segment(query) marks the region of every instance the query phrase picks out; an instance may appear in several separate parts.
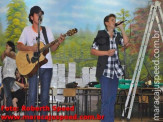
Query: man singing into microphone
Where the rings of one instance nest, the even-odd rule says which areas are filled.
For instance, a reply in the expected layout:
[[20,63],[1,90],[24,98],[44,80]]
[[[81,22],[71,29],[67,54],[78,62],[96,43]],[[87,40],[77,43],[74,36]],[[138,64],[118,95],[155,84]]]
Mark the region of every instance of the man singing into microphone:
[[[104,19],[105,30],[99,30],[97,35],[95,39],[94,40],[91,51],[92,56],[93,55],[98,56],[98,60],[97,64],[96,75],[97,79],[99,80],[101,85],[102,99],[101,111],[101,115],[104,115],[104,119],[100,121],[102,122],[114,122],[114,106],[116,98],[117,91],[119,78],[120,77],[123,75],[123,70],[119,60],[118,51],[118,45],[127,46],[128,44],[128,38],[123,28],[123,25],[118,23],[120,23],[121,22],[116,23],[116,16],[113,14],[107,15]],[[120,33],[115,30],[115,24],[117,24],[121,31],[121,33]]]
[[[38,6],[34,6],[30,9],[29,20],[32,24],[32,26],[29,26],[25,27],[18,41],[17,48],[21,51],[30,51],[37,52],[38,47],[34,44],[37,44],[38,31],[38,27],[39,21],[42,21],[42,17],[41,17],[44,13],[40,7]],[[55,51],[58,47],[64,40],[64,37],[61,35],[58,39],[59,41],[52,46],[51,47],[48,54],[46,55],[46,59],[48,59],[48,61],[46,64],[42,65],[40,69],[39,70],[40,79],[41,89],[41,97],[40,95],[41,103],[40,107],[44,107],[48,106],[49,98],[49,92],[50,84],[52,76],[52,58],[50,50],[51,51]],[[37,95],[37,73],[31,77],[28,78],[29,85],[28,98],[28,103],[27,105],[28,107],[35,106]],[[53,41],[54,41],[53,33],[52,33],[50,29],[46,27],[47,38],[48,38],[49,43]],[[42,27],[40,27],[40,41],[42,41],[45,45],[46,43],[44,36],[42,32]],[[27,113],[29,116],[34,115],[34,111],[28,111],[28,113]],[[41,117],[43,114],[43,116],[47,115],[47,111],[41,111]],[[46,120],[40,120],[43,121],[48,121]],[[32,120],[27,120],[30,121],[34,121]]]

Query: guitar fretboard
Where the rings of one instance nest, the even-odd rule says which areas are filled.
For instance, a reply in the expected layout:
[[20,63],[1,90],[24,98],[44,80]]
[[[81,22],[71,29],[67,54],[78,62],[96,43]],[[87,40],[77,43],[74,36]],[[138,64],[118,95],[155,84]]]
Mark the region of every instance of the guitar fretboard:
[[[60,40],[57,39],[55,40],[50,43],[46,45],[42,48],[41,47],[40,52],[44,52],[45,50],[49,48]],[[66,37],[67,35],[67,33],[62,36]]]

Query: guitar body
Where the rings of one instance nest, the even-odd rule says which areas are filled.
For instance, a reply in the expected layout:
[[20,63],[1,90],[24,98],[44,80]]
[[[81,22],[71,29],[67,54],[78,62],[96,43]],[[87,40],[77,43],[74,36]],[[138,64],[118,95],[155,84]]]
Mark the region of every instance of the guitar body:
[[[33,63],[32,64],[32,60],[31,60],[34,55],[34,52],[30,51],[19,51],[16,56],[16,64],[19,71],[21,75],[25,76],[26,77],[30,77],[35,74],[36,74],[36,73],[38,69],[38,61],[37,61]],[[48,61],[45,57],[49,50],[47,50],[42,53],[40,53],[39,63],[39,67],[40,67]],[[44,48],[44,45],[41,41],[40,43],[40,50],[43,46]]]
[[[38,66],[40,67],[44,64],[48,62],[48,61],[45,57],[48,52],[49,52],[49,48],[60,40],[57,39],[53,41],[46,45],[45,46],[43,42],[40,42],[40,51],[39,64],[36,57],[34,57],[34,55],[35,53],[31,51],[19,51],[16,56],[16,64],[19,71],[21,75],[25,76],[26,77],[30,77],[35,74],[36,74],[37,70],[38,70]],[[63,35],[63,37],[70,36],[71,36],[76,33],[77,33],[77,29],[75,27],[74,29],[67,31],[67,33]]]

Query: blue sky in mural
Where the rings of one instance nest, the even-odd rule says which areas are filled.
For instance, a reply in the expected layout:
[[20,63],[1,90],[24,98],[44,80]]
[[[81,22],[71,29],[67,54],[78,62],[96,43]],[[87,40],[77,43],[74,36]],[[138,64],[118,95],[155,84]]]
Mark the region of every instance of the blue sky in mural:
[[[50,27],[54,33],[57,32],[63,32],[63,33],[69,29],[74,28],[82,29],[89,28],[92,32],[93,30],[94,32],[99,24],[102,30],[104,28],[103,23],[103,18],[107,15],[111,13],[117,14],[115,13],[119,12],[123,7],[125,10],[129,10],[132,17],[133,19],[133,12],[134,12],[136,8],[144,7],[149,4],[148,0],[25,0],[25,2],[27,6],[27,13],[29,13],[30,8],[35,5],[37,5],[41,7],[45,13],[44,18],[44,20],[42,24],[43,25]],[[0,17],[1,21],[3,24],[3,29],[5,30],[7,26],[6,17],[7,8],[6,7],[10,0],[1,0],[0,3]]]

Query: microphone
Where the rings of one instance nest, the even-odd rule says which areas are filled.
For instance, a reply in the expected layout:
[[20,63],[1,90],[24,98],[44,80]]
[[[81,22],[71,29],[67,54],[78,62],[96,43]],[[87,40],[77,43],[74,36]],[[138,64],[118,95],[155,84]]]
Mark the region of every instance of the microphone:
[[120,23],[115,23],[115,26],[117,26],[125,22],[126,21],[128,20],[123,20],[125,21],[121,21]]
[[43,15],[41,11],[40,13],[38,13],[39,18],[37,19],[40,21],[42,21],[42,17],[43,19],[42,15]]

